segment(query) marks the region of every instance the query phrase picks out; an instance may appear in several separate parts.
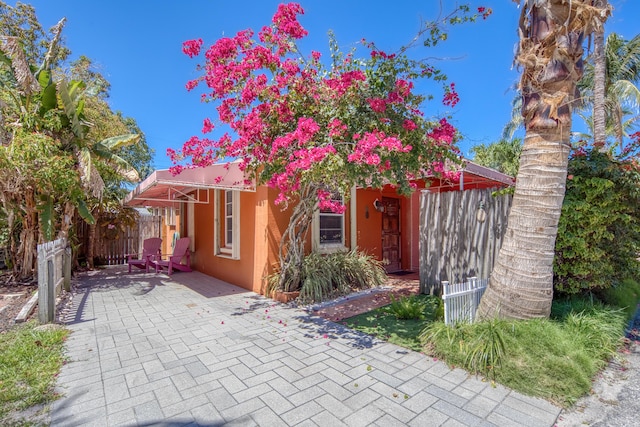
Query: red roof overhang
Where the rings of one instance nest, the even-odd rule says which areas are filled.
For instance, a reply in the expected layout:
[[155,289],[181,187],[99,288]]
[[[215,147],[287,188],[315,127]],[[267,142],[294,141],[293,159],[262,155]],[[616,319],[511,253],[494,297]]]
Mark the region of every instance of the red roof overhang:
[[169,170],[156,170],[125,197],[124,204],[131,207],[166,207],[173,206],[177,203],[208,203],[208,191],[199,191],[203,190],[216,189],[250,191],[255,191],[255,185],[253,181],[247,183],[245,174],[239,167],[240,161],[225,163],[221,163],[199,168],[185,169],[175,177]]

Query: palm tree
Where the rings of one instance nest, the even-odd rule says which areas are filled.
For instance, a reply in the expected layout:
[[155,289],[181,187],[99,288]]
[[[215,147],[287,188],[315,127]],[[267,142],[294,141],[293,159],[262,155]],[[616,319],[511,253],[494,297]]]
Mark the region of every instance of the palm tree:
[[518,318],[548,317],[553,297],[553,264],[556,235],[565,189],[570,141],[573,105],[576,98],[576,85],[582,74],[583,38],[605,23],[607,13],[591,7],[591,0],[525,0],[522,9],[519,51],[516,60],[524,67],[520,84],[523,102],[523,113],[526,132],[508,225],[496,263],[478,310],[479,317],[484,319],[493,317]]
[[[579,85],[587,108],[593,108],[594,120],[593,130],[595,141],[599,143],[606,143],[607,136],[612,136],[618,146],[622,146],[624,138],[628,136],[625,125],[627,115],[632,115],[631,122],[638,121],[638,106],[640,106],[640,89],[637,85],[640,81],[640,34],[627,41],[614,32],[607,36],[603,51],[604,62],[598,59],[597,45],[594,41],[594,59],[586,64],[584,76]],[[597,83],[603,84],[602,88],[595,87]],[[599,112],[604,116],[597,121]],[[610,144],[605,144],[609,149],[613,149]],[[598,68],[604,66],[604,72]]]

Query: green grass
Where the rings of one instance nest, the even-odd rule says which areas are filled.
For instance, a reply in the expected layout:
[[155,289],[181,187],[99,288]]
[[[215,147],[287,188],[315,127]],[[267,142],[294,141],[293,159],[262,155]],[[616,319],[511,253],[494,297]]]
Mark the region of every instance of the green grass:
[[399,320],[389,305],[348,319],[343,322],[350,327],[412,350],[421,351],[445,361],[451,366],[457,366],[495,381],[525,394],[544,398],[563,406],[568,406],[590,391],[592,379],[616,353],[620,344],[626,322],[626,316],[622,310],[608,307],[597,301],[574,299],[554,302],[552,318],[523,321],[494,320],[448,327],[441,321],[433,321],[439,308],[437,299],[427,296],[417,296],[427,301],[427,314],[424,320]]
[[25,421],[18,424],[11,416],[14,412],[18,412],[33,406],[50,402],[57,398],[54,389],[55,379],[63,364],[63,345],[69,331],[62,328],[43,330],[35,330],[36,324],[31,322],[24,325],[16,327],[5,333],[0,334],[0,425],[30,425]]
[[[417,351],[423,351],[422,346],[418,337],[422,329],[430,322],[434,321],[439,311],[440,302],[439,298],[426,295],[418,295],[402,298],[389,305],[344,320],[343,324],[351,328],[379,338],[400,346]],[[423,307],[422,311],[424,318],[400,319],[405,311],[404,307],[410,307],[408,310],[413,312],[415,304]]]
[[[570,302],[562,301],[553,311],[558,314],[556,318],[521,321],[494,320],[470,325],[466,324],[448,328],[441,323],[434,323],[421,335],[431,353],[454,365],[463,367],[471,372],[487,376],[508,387],[525,394],[544,398],[563,406],[569,406],[590,391],[592,378],[605,366],[607,361],[616,354],[616,350],[620,344],[626,322],[622,310],[609,308],[597,302],[573,300],[573,307]],[[488,349],[481,349],[479,354],[491,352],[497,341],[502,341],[502,355],[488,359],[494,363],[471,363],[470,354],[483,342]],[[493,338],[486,338],[488,328],[493,328]]]

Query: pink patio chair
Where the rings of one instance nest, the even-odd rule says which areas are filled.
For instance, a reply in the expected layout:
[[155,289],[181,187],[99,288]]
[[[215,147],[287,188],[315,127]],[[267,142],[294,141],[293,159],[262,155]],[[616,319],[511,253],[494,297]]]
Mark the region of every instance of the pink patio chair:
[[152,264],[156,257],[160,257],[162,238],[148,238],[143,241],[143,250],[142,254],[127,254],[127,261],[129,273],[131,273],[131,267],[134,266],[138,268],[144,268],[148,274],[150,265]]
[[[157,272],[163,268],[168,268],[168,274],[171,275],[174,270],[189,272],[192,271],[190,265],[190,252],[189,248],[190,244],[190,237],[184,237],[177,240],[174,247],[173,254],[168,257],[168,260],[164,260],[160,257],[153,261],[152,262],[155,266]],[[183,263],[182,262],[185,257],[187,262]]]

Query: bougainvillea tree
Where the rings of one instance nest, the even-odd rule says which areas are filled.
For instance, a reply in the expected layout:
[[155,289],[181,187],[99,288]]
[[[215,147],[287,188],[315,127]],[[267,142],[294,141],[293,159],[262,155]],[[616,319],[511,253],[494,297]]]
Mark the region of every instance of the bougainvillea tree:
[[[423,104],[429,97],[416,93],[415,79],[430,78],[444,86],[443,104],[453,107],[458,101],[454,83],[448,83],[445,76],[430,64],[409,58],[405,47],[395,54],[386,53],[376,48],[374,43],[362,40],[362,47],[367,53],[364,58],[356,57],[357,50],[342,52],[330,34],[330,59],[324,60],[320,52],[314,51],[305,56],[298,50],[296,42],[308,34],[297,18],[304,13],[300,4],[280,4],[270,24],[256,34],[251,30],[240,31],[234,36],[219,39],[204,52],[204,64],[197,66],[202,75],[186,84],[189,91],[206,85],[202,101],[215,101],[218,120],[205,119],[202,131],[206,135],[217,126],[226,126],[228,131],[218,138],[192,137],[179,151],[167,150],[174,164],[173,172],[178,174],[183,167],[205,166],[230,158],[238,158],[246,175],[279,190],[275,203],[285,208],[294,205],[289,225],[284,232],[280,245],[280,288],[291,290],[300,286],[297,277],[304,254],[304,243],[315,208],[330,209],[337,213],[345,210],[344,204],[333,201],[332,194],[339,192],[346,197],[354,185],[376,188],[389,184],[395,185],[400,193],[408,194],[415,185],[414,180],[425,174],[444,175],[455,174],[448,165],[457,161],[456,130],[446,118],[428,119],[422,113]],[[439,21],[424,27],[425,45],[432,45],[445,39],[441,24],[453,24],[476,19],[467,7],[461,7]],[[200,56],[203,40],[185,41],[182,51],[190,57]],[[487,17],[487,9],[478,12]]]

